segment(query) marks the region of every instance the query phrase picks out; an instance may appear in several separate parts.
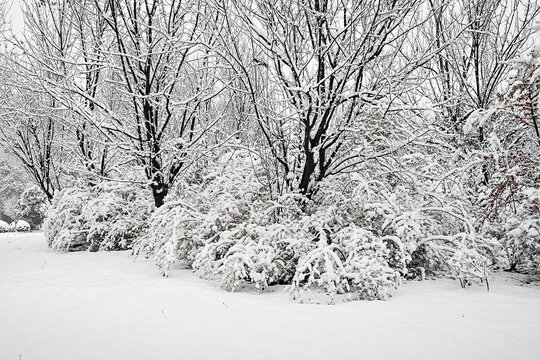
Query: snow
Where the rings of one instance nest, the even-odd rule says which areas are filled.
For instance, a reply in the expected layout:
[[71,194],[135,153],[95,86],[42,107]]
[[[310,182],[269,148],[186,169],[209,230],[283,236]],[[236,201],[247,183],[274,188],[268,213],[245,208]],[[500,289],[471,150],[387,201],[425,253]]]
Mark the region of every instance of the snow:
[[331,306],[298,304],[278,287],[273,291],[261,294],[249,289],[234,293],[225,292],[215,283],[198,278],[188,270],[173,269],[168,278],[161,277],[151,260],[129,257],[129,252],[55,253],[48,250],[42,233],[0,234],[0,360],[160,359],[492,359],[537,359],[540,351],[540,288],[521,286],[504,274],[497,274],[491,283],[491,293],[479,286],[461,290],[458,282],[449,280],[410,282],[404,285],[387,301],[358,301]]

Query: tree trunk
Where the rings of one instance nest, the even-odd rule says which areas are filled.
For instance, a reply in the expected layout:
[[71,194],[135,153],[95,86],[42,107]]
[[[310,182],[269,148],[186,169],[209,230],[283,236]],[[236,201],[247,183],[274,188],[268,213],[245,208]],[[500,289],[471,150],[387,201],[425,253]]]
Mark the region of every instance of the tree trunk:
[[168,193],[168,187],[164,184],[158,184],[156,185],[152,185],[151,187],[154,200],[154,203],[156,207],[157,208],[161,207],[164,203],[164,200]]
[[305,152],[306,159],[299,186],[302,194],[311,199],[312,191],[313,189],[309,186],[312,180],[312,176],[315,171],[315,166],[314,157],[312,152]]

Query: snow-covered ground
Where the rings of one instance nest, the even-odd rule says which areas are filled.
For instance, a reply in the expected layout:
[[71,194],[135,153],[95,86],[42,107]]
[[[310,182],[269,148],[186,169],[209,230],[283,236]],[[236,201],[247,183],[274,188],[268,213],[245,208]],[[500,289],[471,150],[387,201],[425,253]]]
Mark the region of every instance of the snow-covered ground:
[[448,280],[406,283],[389,301],[344,303],[333,306],[297,304],[280,288],[270,293],[258,294],[250,291],[231,293],[221,290],[216,284],[199,279],[187,270],[177,270],[168,278],[161,277],[150,260],[129,257],[129,252],[103,253],[54,253],[47,250],[43,234],[0,234],[0,360],[91,360],[242,359],[513,359],[540,359],[540,289],[520,286],[502,274],[493,279],[491,293],[480,287],[461,289],[456,282]]

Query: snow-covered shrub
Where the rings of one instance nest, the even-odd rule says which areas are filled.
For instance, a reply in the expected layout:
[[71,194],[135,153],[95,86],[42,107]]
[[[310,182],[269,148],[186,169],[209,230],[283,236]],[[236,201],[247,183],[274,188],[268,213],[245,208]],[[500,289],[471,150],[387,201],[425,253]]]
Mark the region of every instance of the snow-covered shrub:
[[193,267],[202,278],[221,277],[222,286],[232,291],[242,283],[254,283],[260,291],[272,284],[284,282],[283,278],[291,278],[294,267],[283,264],[284,248],[286,242],[279,240],[288,229],[272,221],[276,211],[281,213],[280,219],[287,219],[287,214],[297,211],[295,202],[284,198],[283,204],[273,202],[269,192],[253,169],[257,167],[258,160],[245,151],[232,151],[221,156],[213,167],[209,167],[199,174],[197,181],[178,183],[177,193],[182,200],[171,200],[155,212],[150,221],[150,232],[135,244],[134,251],[154,257],[156,263],[163,273],[167,274],[171,265],[177,261]]
[[540,263],[540,189],[536,188],[523,188],[514,194],[513,203],[509,206],[501,209],[497,217],[486,223],[483,228],[485,233],[495,238],[499,242],[501,251],[501,262],[503,266],[511,271],[515,271],[519,269],[529,271],[539,271]]
[[485,236],[494,238],[500,245],[501,265],[510,270],[538,271],[540,266],[540,112],[538,101],[540,94],[540,47],[536,46],[531,51],[516,59],[513,64],[513,70],[508,80],[509,85],[506,93],[499,96],[499,103],[483,114],[482,119],[489,145],[485,152],[481,152],[477,155],[482,159],[483,172],[488,175],[479,190],[481,211],[479,218],[479,226]]
[[11,231],[10,225],[7,222],[3,221],[0,220],[0,233],[8,232]]
[[329,295],[331,303],[336,295],[348,294],[347,299],[362,299],[371,300],[388,298],[391,294],[392,289],[396,288],[399,282],[400,276],[398,271],[390,267],[388,260],[390,251],[382,239],[367,230],[358,227],[354,225],[350,225],[333,234],[331,239],[319,239],[317,247],[306,254],[300,260],[292,283],[291,290],[294,298],[303,300],[303,292],[309,292],[311,288],[322,289]]
[[150,200],[151,198],[142,187],[130,184],[102,183],[92,188],[72,188],[64,189],[56,195],[47,213],[45,225],[49,246],[55,250],[66,251],[88,250],[92,251],[103,250],[121,250],[131,248],[134,239],[144,235],[148,227],[147,222],[153,208]]
[[29,183],[29,179],[22,170],[6,160],[0,160],[0,214],[6,215],[11,219],[17,219],[17,203],[22,193]]
[[83,208],[90,199],[92,195],[90,189],[76,188],[67,188],[57,193],[54,198],[46,214],[44,225],[49,246],[55,250],[68,251],[87,250],[89,246],[86,235],[88,226],[87,222],[82,215]]
[[484,279],[486,259],[482,250],[483,239],[478,236],[461,203],[443,193],[424,195],[420,190],[402,185],[389,186],[379,181],[370,180],[358,174],[330,177],[320,183],[320,190],[309,200],[296,193],[272,194],[264,176],[260,159],[246,151],[225,152],[213,165],[200,170],[197,177],[189,177],[178,185],[176,197],[155,212],[150,221],[150,231],[135,244],[134,252],[152,256],[165,276],[175,262],[191,267],[200,277],[219,280],[223,288],[232,291],[251,283],[259,292],[274,284],[288,284],[294,298],[304,301],[315,292],[326,294],[331,301],[338,299],[386,299],[404,278],[419,278],[446,275],[458,278],[464,283]]
[[[313,205],[327,209],[334,207],[338,224],[352,223],[382,239],[388,251],[386,262],[403,277],[423,279],[427,276],[454,276],[459,278],[466,277],[480,281],[485,278],[485,273],[481,271],[471,272],[470,262],[480,263],[483,271],[488,260],[483,253],[492,246],[487,244],[485,239],[477,234],[474,227],[474,218],[465,211],[462,201],[458,201],[442,193],[430,193],[425,195],[411,187],[399,186],[391,188],[379,181],[369,181],[358,175],[333,180],[333,187],[327,186],[317,196]],[[469,258],[460,255],[466,250]],[[332,205],[334,198],[339,206]]]
[[19,200],[18,207],[18,217],[21,218],[26,219],[32,223],[35,227],[39,227],[43,222],[48,205],[48,201],[47,198],[41,189],[37,186],[32,186],[24,191]]
[[300,233],[291,231],[291,227],[280,224],[261,225],[255,224],[240,224],[233,229],[222,232],[216,240],[208,242],[197,255],[193,266],[197,274],[204,278],[211,278],[219,275],[222,287],[232,292],[243,284],[253,283],[258,291],[263,291],[271,285],[280,284],[289,284],[294,275],[295,267],[298,260],[299,253],[295,252],[294,245],[298,243],[293,238],[302,237]]
[[29,223],[23,220],[19,220],[14,224],[13,228],[14,226],[15,231],[19,232],[23,232],[30,231],[30,227],[31,228]]
[[163,275],[167,275],[172,264],[178,262],[190,265],[193,261],[198,250],[203,244],[203,238],[199,232],[203,217],[195,208],[183,201],[171,201],[166,203],[155,211],[148,221],[148,231],[134,243],[134,254],[154,255],[155,262],[160,269]]

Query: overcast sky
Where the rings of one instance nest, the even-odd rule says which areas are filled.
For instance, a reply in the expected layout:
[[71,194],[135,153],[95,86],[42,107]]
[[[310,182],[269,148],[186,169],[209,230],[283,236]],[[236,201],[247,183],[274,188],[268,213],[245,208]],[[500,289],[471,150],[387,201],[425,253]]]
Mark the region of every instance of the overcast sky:
[[19,0],[8,0],[8,22],[11,22],[13,31],[17,33],[17,32],[21,32],[23,28],[23,18],[19,2]]

